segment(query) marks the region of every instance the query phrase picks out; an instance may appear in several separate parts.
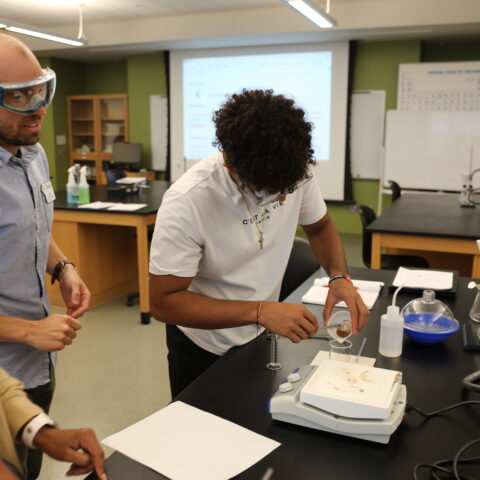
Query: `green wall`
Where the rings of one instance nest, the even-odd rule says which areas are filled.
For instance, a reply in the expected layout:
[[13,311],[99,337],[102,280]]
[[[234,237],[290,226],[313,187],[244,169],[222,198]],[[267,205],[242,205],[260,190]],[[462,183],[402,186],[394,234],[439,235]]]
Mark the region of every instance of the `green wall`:
[[[396,107],[396,101],[398,78],[398,67],[400,63],[415,63],[420,61],[420,41],[409,41],[369,42],[360,42],[356,45],[354,62],[353,83],[353,90],[386,90],[386,109],[392,109]],[[346,234],[361,234],[361,224],[357,213],[352,213],[349,205],[330,204],[328,208],[330,214],[340,232]],[[354,203],[368,205],[377,210],[379,181],[375,180],[354,179],[352,182]],[[383,205],[387,205],[390,200],[389,196],[385,196]]]
[[166,74],[164,56],[163,52],[151,54],[132,56],[127,59],[127,72],[129,115],[130,142],[135,142],[142,143],[142,166],[148,169],[151,165],[151,144],[150,121],[150,95],[166,95],[167,91]]
[[67,179],[67,170],[69,166],[68,145],[56,144],[64,136],[68,136],[67,96],[86,94],[114,94],[127,93],[129,97],[129,117],[130,141],[143,143],[142,165],[148,169],[151,164],[150,120],[150,95],[159,94],[166,95],[166,78],[163,52],[154,54],[133,56],[121,61],[95,62],[85,63],[50,57],[39,58],[42,67],[51,67],[57,74],[57,87],[54,101],[50,107],[44,121],[41,142],[48,156],[53,186],[58,190],[63,189]]
[[[55,176],[56,163],[55,148],[55,133],[54,122],[55,114],[52,103],[49,107],[43,121],[41,135],[41,143],[46,153],[48,161],[51,179],[54,189],[56,189]],[[42,68],[52,67],[51,62],[49,58],[38,58]]]
[[59,144],[57,140],[59,135],[67,139],[68,133],[67,110],[67,96],[75,94],[84,89],[85,82],[84,75],[84,67],[81,63],[56,58],[52,58],[51,66],[61,81],[57,81],[57,87],[55,96],[55,100],[52,105],[54,113],[55,145],[55,166],[54,185],[56,189],[63,189],[67,179],[67,170],[69,166],[68,144]]
[[[67,131],[66,96],[76,94],[94,94],[127,93],[129,104],[129,119],[130,141],[143,143],[142,165],[148,169],[151,164],[150,114],[150,95],[166,95],[166,75],[164,54],[160,52],[152,54],[130,56],[120,61],[83,63],[50,58],[42,58],[41,63],[57,71],[58,80],[57,91],[54,102],[45,118],[42,136],[42,143],[48,154],[55,188],[60,189],[65,184],[68,159],[65,146],[55,145],[56,135],[66,135]],[[422,61],[453,61],[480,60],[480,39],[467,40],[429,41],[424,43],[419,40],[357,42],[353,60],[353,90],[386,90],[386,109],[396,108],[398,66],[402,63],[416,63]],[[361,234],[361,225],[357,215],[351,212],[349,205],[330,204],[329,211],[341,233],[348,234]],[[353,200],[358,204],[365,204],[377,208],[379,184],[378,180],[353,179]],[[384,208],[390,201],[390,195],[385,195],[383,199]]]
[[480,59],[480,39],[471,39],[469,40],[454,40],[444,41],[440,40],[434,41],[426,41],[422,42],[422,47],[421,62],[464,61],[476,61]]
[[127,63],[124,59],[119,61],[99,62],[92,62],[83,64],[84,68],[85,85],[83,94],[123,94],[127,93]]

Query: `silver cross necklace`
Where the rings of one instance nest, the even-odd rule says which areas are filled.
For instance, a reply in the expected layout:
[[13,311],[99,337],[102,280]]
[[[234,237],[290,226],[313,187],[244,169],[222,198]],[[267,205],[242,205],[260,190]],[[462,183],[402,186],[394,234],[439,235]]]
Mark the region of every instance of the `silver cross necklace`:
[[243,193],[244,192],[241,192],[242,196],[242,198],[246,207],[259,234],[259,237],[258,242],[261,250],[262,249],[264,248],[264,240],[265,242],[264,233],[264,228],[265,224],[264,222],[266,211],[265,207],[263,207],[262,213],[262,217],[261,217],[263,220],[261,224],[262,225],[261,229],[259,225],[255,220],[255,218],[248,204],[248,202]]

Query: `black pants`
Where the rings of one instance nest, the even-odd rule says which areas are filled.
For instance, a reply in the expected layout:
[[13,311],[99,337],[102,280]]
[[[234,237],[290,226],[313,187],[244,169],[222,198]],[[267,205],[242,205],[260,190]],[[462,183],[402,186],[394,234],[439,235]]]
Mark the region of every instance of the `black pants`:
[[174,398],[220,357],[199,347],[193,342],[178,328],[174,325],[166,324],[166,330],[168,351],[169,374],[172,398]]
[[[55,375],[53,365],[50,365],[50,382],[33,389],[26,390],[27,395],[31,401],[39,406],[47,413],[49,412],[55,387]],[[39,476],[42,463],[42,452],[37,449],[30,449],[22,445],[18,449],[20,460],[24,466],[27,480],[36,480]]]

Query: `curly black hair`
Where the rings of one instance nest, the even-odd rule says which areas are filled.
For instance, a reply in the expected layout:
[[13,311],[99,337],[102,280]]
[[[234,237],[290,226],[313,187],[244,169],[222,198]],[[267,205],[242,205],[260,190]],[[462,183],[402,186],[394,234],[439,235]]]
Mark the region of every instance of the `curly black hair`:
[[213,119],[216,129],[216,140],[212,143],[223,151],[227,165],[231,167],[243,182],[257,190],[264,189],[270,193],[294,191],[296,184],[308,176],[309,165],[314,164],[311,142],[312,124],[305,119],[306,113],[294,104],[294,101],[282,95],[274,95],[273,90],[251,90],[243,89],[241,93],[231,95],[220,109],[214,112]]

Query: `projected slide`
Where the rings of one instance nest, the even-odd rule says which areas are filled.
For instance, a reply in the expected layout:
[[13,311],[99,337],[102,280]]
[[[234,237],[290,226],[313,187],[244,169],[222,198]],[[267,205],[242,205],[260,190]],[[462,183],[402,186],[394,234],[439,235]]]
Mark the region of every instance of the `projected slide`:
[[179,50],[170,52],[170,165],[171,179],[175,181],[199,160],[217,152],[212,145],[215,135],[212,115],[226,100],[228,96],[244,89],[271,89],[277,94],[282,94],[294,100],[297,105],[305,110],[307,120],[313,123],[312,142],[316,163],[314,169],[324,197],[329,200],[344,200],[347,177],[346,159],[349,63],[349,42],[322,42],[306,44],[275,45],[186,50]]
[[320,162],[329,160],[330,156],[332,79],[332,52],[328,51],[313,52],[285,53],[194,58],[183,59],[183,113],[184,123],[183,142],[184,156],[186,160],[193,161],[209,156],[218,150],[211,145],[215,135],[212,115],[225,101],[228,95],[246,88],[272,89],[276,94],[282,94],[294,100],[296,104],[306,111],[308,120],[314,124],[312,135],[312,143],[315,159]]

